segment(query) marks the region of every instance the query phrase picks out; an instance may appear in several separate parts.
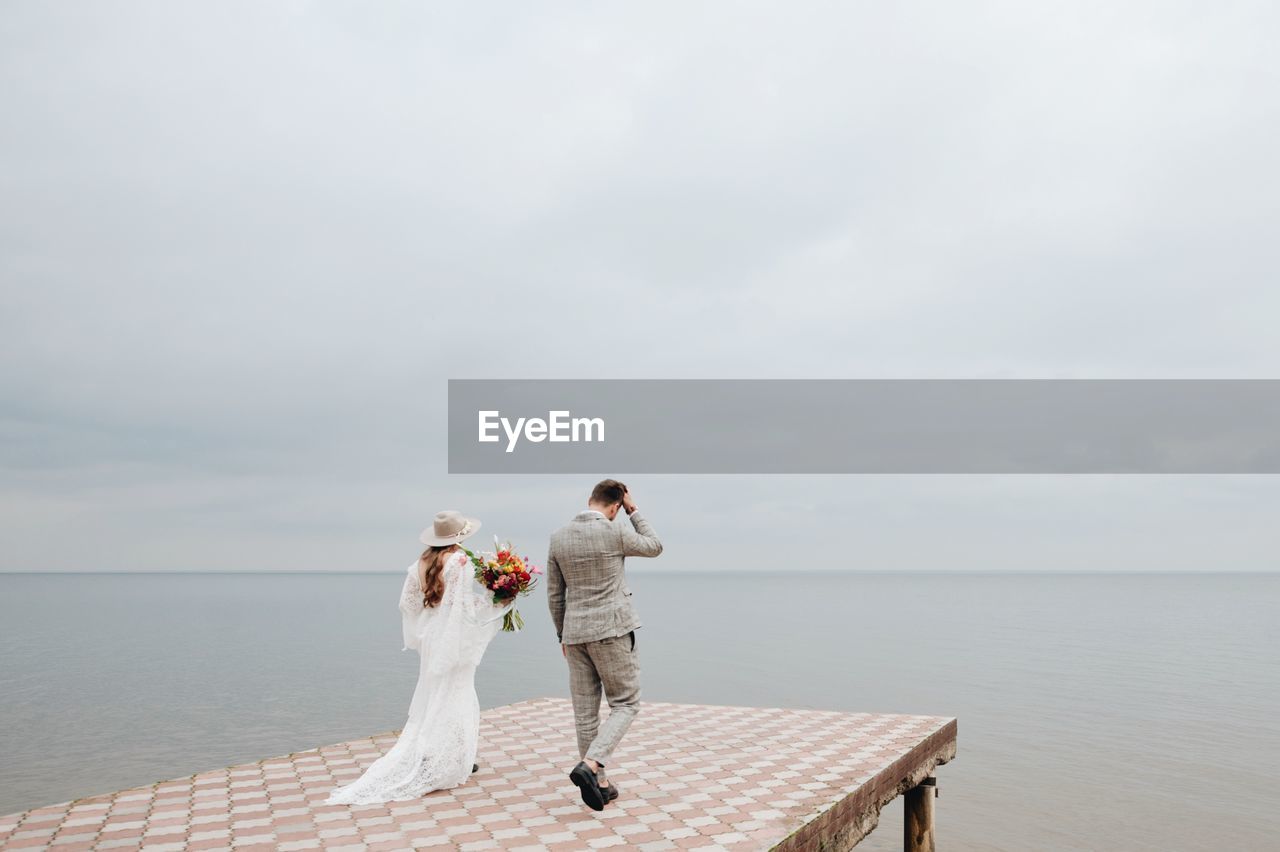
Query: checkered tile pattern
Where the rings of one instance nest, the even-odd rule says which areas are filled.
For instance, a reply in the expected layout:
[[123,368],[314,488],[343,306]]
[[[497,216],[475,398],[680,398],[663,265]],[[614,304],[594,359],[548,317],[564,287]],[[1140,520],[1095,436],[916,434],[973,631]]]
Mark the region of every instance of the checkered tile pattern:
[[576,761],[572,709],[564,699],[538,699],[484,711],[478,755],[481,768],[464,786],[411,801],[363,806],[322,804],[330,789],[355,777],[396,740],[395,732],[38,809],[0,818],[0,848],[71,850],[144,849],[152,852],[233,848],[237,850],[403,850],[412,848],[553,850],[628,849],[764,849],[778,845],[812,821],[837,812],[834,807],[874,782],[878,785],[929,772],[939,759],[939,741],[954,751],[954,720],[935,717],[646,703],[609,769],[624,793],[600,814],[585,808],[566,774]]

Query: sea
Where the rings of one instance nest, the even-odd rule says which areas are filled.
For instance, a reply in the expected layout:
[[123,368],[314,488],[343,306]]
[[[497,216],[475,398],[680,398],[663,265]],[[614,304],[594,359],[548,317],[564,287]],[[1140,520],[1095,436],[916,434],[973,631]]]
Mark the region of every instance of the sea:
[[[940,849],[968,850],[1280,850],[1280,574],[1263,574],[661,573],[632,570],[628,579],[643,626],[637,633],[645,700],[957,716],[958,757],[939,769],[935,820]],[[0,574],[0,813],[7,813],[397,729],[404,720],[417,675],[416,654],[402,650],[397,603],[402,574],[232,573]],[[546,695],[567,696],[567,678],[541,592],[521,601],[526,630],[496,637],[476,678],[483,708]],[[889,806],[859,850],[901,850],[901,800]]]

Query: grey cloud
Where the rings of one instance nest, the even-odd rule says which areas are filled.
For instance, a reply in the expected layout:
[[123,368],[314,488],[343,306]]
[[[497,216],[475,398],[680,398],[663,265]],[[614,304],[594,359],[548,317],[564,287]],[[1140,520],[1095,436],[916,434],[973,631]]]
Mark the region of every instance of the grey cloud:
[[[722,4],[430,6],[414,3],[8,3],[0,27],[0,422],[6,568],[71,566],[62,531],[83,530],[110,547],[100,567],[367,566],[396,562],[390,538],[445,502],[498,511],[528,538],[576,505],[580,481],[445,476],[444,379],[523,377],[1275,377],[1277,144],[1276,7],[1261,3],[895,4],[891,6]],[[1091,552],[1128,565],[1194,567],[1216,546],[1226,568],[1264,548],[1254,513],[1278,496],[1270,480],[1223,490],[1208,480],[1005,482],[776,478],[645,480],[683,551],[770,565],[751,533],[772,516],[848,519],[879,565],[964,567],[1080,564]],[[1133,513],[1138,499],[1148,538],[1090,513]],[[806,536],[827,540],[821,521],[803,521]]]

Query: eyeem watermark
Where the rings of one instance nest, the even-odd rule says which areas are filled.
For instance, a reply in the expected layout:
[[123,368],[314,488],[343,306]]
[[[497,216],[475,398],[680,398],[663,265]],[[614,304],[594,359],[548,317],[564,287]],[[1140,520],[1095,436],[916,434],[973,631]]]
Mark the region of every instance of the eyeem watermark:
[[549,410],[547,419],[518,417],[514,421],[502,416],[500,410],[478,410],[478,442],[483,443],[500,443],[499,428],[506,436],[505,453],[513,453],[521,437],[536,444],[545,440],[556,443],[605,441],[605,424],[602,418],[573,417],[569,410]]
[[859,473],[1108,474],[1280,473],[1280,380],[449,380],[448,455],[450,473],[854,474]]

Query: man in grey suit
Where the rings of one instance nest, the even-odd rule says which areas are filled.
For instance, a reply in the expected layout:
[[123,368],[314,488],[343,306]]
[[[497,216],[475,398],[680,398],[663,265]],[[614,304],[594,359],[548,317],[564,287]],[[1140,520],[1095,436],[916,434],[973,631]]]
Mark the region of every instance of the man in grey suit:
[[[642,626],[630,603],[631,593],[625,582],[624,561],[627,556],[657,557],[664,548],[622,483],[608,478],[595,486],[586,508],[551,536],[546,574],[548,603],[562,651],[568,662],[580,760],[570,774],[571,781],[579,787],[584,803],[597,812],[619,795],[618,786],[607,779],[605,765],[639,710],[639,666],[635,649],[635,629]],[[601,726],[599,714],[602,688],[611,710]],[[621,509],[626,511],[630,523],[613,521]]]

